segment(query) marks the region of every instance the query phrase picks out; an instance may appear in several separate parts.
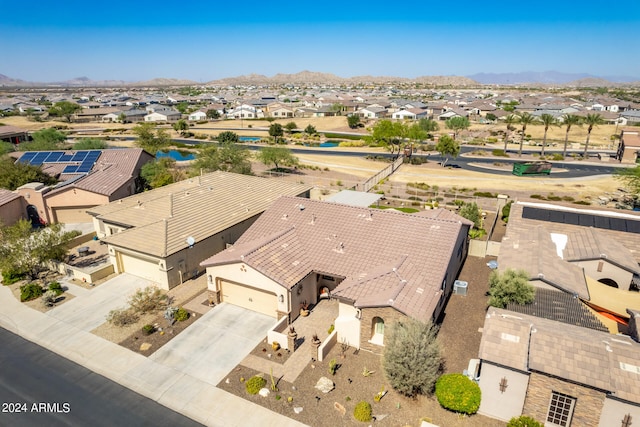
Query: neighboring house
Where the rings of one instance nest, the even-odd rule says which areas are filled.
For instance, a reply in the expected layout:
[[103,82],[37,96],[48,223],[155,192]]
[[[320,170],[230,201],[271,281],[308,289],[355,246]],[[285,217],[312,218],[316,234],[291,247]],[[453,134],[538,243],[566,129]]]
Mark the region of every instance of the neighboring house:
[[393,113],[392,116],[393,119],[404,120],[418,120],[424,118],[428,118],[428,111],[423,109],[418,109],[412,108],[414,109],[401,110]]
[[626,124],[631,125],[637,124],[640,123],[640,110],[628,110],[621,113],[620,117],[626,120]]
[[113,113],[107,114],[102,118],[103,122],[118,122],[122,120],[123,123],[135,123],[145,121],[145,116],[149,113],[145,110],[139,109],[132,109],[130,110],[119,111]]
[[207,271],[210,298],[216,303],[225,302],[238,305],[280,319],[287,316],[290,323],[298,317],[301,303],[315,304],[325,295],[339,300],[339,314],[334,323],[338,342],[380,353],[384,345],[385,326],[408,316],[424,321],[433,320],[441,314],[467,253],[467,235],[471,223],[449,211],[437,210],[408,214],[291,197],[281,197],[238,239],[234,246],[202,262]]
[[201,273],[200,262],[234,243],[239,237],[278,196],[284,195],[309,197],[310,186],[278,180],[223,172],[219,171],[185,180],[90,209],[97,235],[102,241],[108,244],[109,255],[116,272],[127,272],[155,282],[162,289],[170,289]]
[[27,206],[26,201],[23,197],[16,193],[2,188],[0,188],[0,225],[10,226],[17,222],[18,220],[27,218],[26,207]]
[[294,109],[284,106],[279,103],[272,103],[267,106],[267,112],[270,117],[279,118],[289,118],[294,117]]
[[[92,221],[86,210],[95,206],[102,205],[133,194],[141,190],[139,177],[142,166],[153,159],[152,155],[139,148],[68,151],[36,152],[25,152],[17,161],[40,165],[44,172],[62,181],[50,188],[38,183],[31,183],[17,189],[16,192],[26,200],[25,204],[36,206],[40,218],[49,223],[79,223]],[[83,153],[93,153],[90,157],[84,157],[85,161],[80,160]],[[43,158],[38,156],[48,156]]]
[[189,113],[188,120],[191,121],[198,121],[207,120],[207,115],[205,112],[201,111],[197,111],[190,114]]
[[[500,309],[489,307],[483,328],[479,354],[481,361],[479,384],[482,392],[482,398],[479,413],[506,421],[515,416],[527,415],[543,422],[545,426],[631,426],[630,422],[640,419],[640,344],[627,336],[616,335]],[[636,321],[637,316],[631,316],[632,322]]]
[[105,116],[112,114],[118,115],[122,110],[122,108],[115,107],[111,107],[93,108],[83,106],[82,110],[75,113],[74,116],[74,121],[77,122],[105,121]]
[[28,134],[27,130],[22,129],[18,127],[10,125],[0,126],[0,141],[11,142],[9,143],[18,144],[22,142],[26,142],[28,139]]
[[382,107],[369,106],[358,110],[355,114],[363,118],[382,118],[386,117],[388,113],[386,108]]
[[174,110],[169,110],[163,109],[165,110],[157,110],[148,114],[144,118],[144,122],[175,122],[181,119],[181,112]]
[[[616,157],[620,162],[631,163],[638,163],[640,160],[640,133],[634,129],[623,129],[621,132],[620,140],[617,151]],[[1,127],[0,131],[2,131]]]
[[[248,105],[242,105],[242,106],[235,108],[227,113],[227,117],[235,119],[254,119],[259,117],[258,111],[255,107]],[[262,112],[260,109],[260,113],[262,116]]]

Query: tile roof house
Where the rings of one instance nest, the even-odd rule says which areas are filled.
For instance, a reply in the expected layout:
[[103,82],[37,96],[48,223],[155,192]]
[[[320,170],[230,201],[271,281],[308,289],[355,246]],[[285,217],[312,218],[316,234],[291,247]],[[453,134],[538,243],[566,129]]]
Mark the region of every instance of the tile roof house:
[[640,158],[640,133],[634,129],[623,129],[621,132],[620,141],[618,146],[616,158],[621,162],[630,163],[637,163]]
[[298,307],[303,303],[315,304],[325,295],[339,300],[339,314],[334,323],[339,342],[346,341],[352,346],[380,352],[384,341],[384,326],[407,315],[427,322],[440,315],[467,253],[467,236],[470,225],[468,221],[454,214],[430,217],[282,196],[239,239],[234,246],[204,261],[201,265],[207,268],[208,285],[213,301],[236,304],[280,319],[287,316],[290,323],[299,316]]
[[[91,217],[85,212],[88,208],[109,203],[113,201],[133,194],[142,189],[139,180],[140,171],[143,165],[153,159],[152,155],[139,148],[129,148],[125,149],[110,149],[100,150],[94,163],[87,167],[87,172],[70,172],[81,162],[45,161],[41,163],[42,171],[62,181],[50,188],[38,183],[29,184],[19,188],[15,191],[25,199],[25,203],[36,207],[41,218],[48,223],[71,223],[92,222]],[[80,151],[68,150],[63,152],[68,158],[72,158]],[[24,152],[18,161],[34,152]],[[93,153],[99,150],[88,150]]]
[[543,422],[548,426],[613,426],[624,425],[624,418],[640,420],[640,344],[628,337],[603,332],[495,308],[490,308],[486,316],[479,353],[481,363],[479,383],[482,393],[482,399],[479,413],[504,420],[524,414]]
[[235,242],[275,199],[282,195],[309,197],[310,186],[306,185],[218,171],[189,179],[125,198],[109,204],[91,209],[87,212],[92,216],[97,236],[108,245],[108,252],[116,272],[127,272],[148,279],[164,289],[170,289],[195,276],[201,271],[200,262]]
[[22,218],[26,218],[26,200],[16,193],[2,188],[0,188],[0,225],[8,226],[12,225]]

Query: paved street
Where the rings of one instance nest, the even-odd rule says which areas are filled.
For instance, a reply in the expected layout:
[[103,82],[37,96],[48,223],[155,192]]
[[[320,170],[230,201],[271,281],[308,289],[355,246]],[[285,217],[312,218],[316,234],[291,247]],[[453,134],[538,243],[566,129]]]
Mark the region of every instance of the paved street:
[[[54,426],[158,426],[163,425],[192,426],[202,425],[124,387],[1,328],[0,329],[0,347],[4,350],[0,354],[0,421],[0,425],[13,427]],[[42,412],[38,412],[40,403],[54,404]],[[27,411],[18,413],[18,409]]]

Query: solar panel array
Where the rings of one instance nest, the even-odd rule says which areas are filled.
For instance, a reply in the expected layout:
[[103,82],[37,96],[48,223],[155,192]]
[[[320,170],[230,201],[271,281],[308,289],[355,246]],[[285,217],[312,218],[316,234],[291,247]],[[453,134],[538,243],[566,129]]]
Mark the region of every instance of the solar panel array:
[[523,218],[543,221],[576,225],[631,233],[640,234],[640,220],[634,220],[625,218],[604,216],[586,213],[543,209],[525,206],[522,215]]
[[98,150],[82,150],[74,153],[58,151],[27,152],[20,157],[19,162],[26,163],[36,166],[39,166],[45,163],[75,163],[66,166],[62,172],[63,174],[86,173],[90,172],[93,166],[102,153]]

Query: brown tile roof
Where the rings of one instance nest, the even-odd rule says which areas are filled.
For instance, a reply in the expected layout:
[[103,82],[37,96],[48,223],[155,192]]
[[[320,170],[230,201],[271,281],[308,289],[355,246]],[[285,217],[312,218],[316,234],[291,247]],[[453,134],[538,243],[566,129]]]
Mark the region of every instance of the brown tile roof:
[[345,278],[333,292],[335,296],[353,301],[356,307],[390,306],[410,316],[425,320],[430,319],[442,293],[441,287],[450,259],[456,256],[456,242],[460,234],[466,235],[468,227],[459,216],[442,219],[291,197],[281,197],[243,234],[234,246],[204,261],[203,267],[243,261],[289,289],[312,271]]
[[11,191],[1,188],[0,189],[0,206],[1,206],[10,202],[22,196],[20,196],[20,195]]
[[633,273],[640,274],[640,268],[635,258],[631,255],[630,251],[617,241],[607,237],[603,232],[596,228],[583,228],[569,234],[567,246],[564,253],[564,258],[568,261],[575,261],[599,259],[604,259],[621,267]]
[[483,360],[527,372],[536,371],[607,391],[618,398],[640,404],[640,345],[626,336],[610,334],[517,313],[490,307],[485,321],[479,355]]
[[309,191],[311,186],[272,179],[223,172],[219,171],[186,180],[150,191],[138,194],[101,206],[89,209],[88,213],[97,217],[107,223],[119,224],[131,228],[120,233],[104,238],[107,243],[155,256],[164,257],[187,247],[186,238],[192,236],[198,242],[262,212],[280,195],[301,195]]
[[[124,149],[111,149],[101,150],[101,154],[91,171],[85,176],[76,180],[68,186],[61,186],[47,194],[48,197],[71,188],[75,188],[82,189],[87,191],[109,196],[118,190],[136,175],[136,171],[141,165],[147,161],[153,159],[151,155],[140,148],[128,148]],[[47,164],[43,171],[52,175],[61,173],[66,164],[60,163],[56,164]],[[60,176],[61,180],[73,179],[81,176],[77,174],[65,174]],[[69,155],[75,153],[75,151],[68,151]]]
[[0,126],[0,138],[8,137],[9,136],[13,136],[17,134],[26,134],[27,130],[11,125],[7,125],[3,126]]
[[[638,220],[640,220],[640,216],[634,213],[597,207],[590,207],[587,209],[581,209],[555,204],[545,203],[517,202],[512,205],[510,213],[506,236],[516,235],[536,225],[542,225],[551,233],[556,233],[568,235],[585,228],[584,226],[564,223],[523,218],[523,207],[528,206],[553,211],[563,212],[564,211],[590,214],[597,217],[601,216],[605,217]],[[607,229],[598,229],[608,239],[616,241],[629,250],[637,262],[640,262],[640,234]]]
[[509,269],[522,269],[529,273],[530,279],[535,286],[537,280],[548,284],[566,292],[579,295],[583,299],[589,299],[589,295],[585,277],[582,268],[567,262],[558,256],[556,247],[545,227],[538,225],[524,230],[520,230],[517,234],[513,232],[503,238],[499,252],[498,263],[500,272]]

